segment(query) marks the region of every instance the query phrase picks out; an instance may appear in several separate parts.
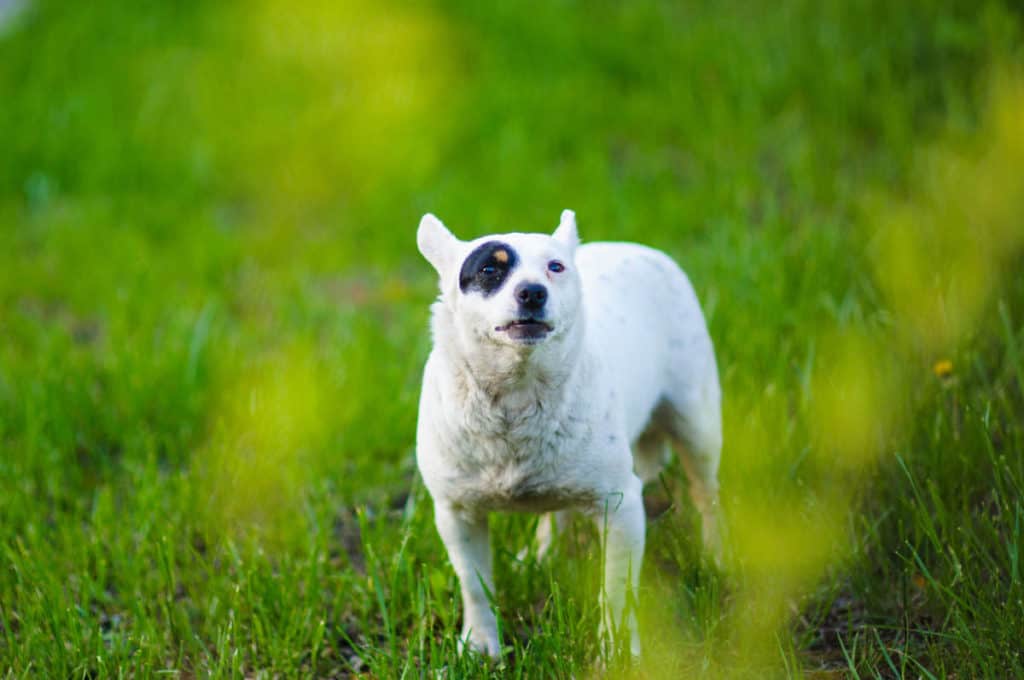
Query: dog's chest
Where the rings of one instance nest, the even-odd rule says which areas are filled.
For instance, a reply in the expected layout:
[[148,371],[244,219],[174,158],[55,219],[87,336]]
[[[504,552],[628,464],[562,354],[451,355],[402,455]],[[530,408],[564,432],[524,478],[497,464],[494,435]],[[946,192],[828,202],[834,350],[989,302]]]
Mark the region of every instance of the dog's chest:
[[503,403],[468,404],[453,438],[457,450],[450,490],[453,500],[466,506],[491,510],[544,511],[586,504],[595,501],[595,493],[580,470],[585,467],[586,443],[590,436],[590,428],[571,410],[557,408],[538,399]]
[[589,485],[581,484],[579,479],[561,477],[552,473],[552,468],[536,467],[532,461],[525,462],[512,461],[489,463],[475,469],[465,467],[452,489],[451,500],[461,506],[491,511],[543,512],[592,504],[597,500],[597,494]]

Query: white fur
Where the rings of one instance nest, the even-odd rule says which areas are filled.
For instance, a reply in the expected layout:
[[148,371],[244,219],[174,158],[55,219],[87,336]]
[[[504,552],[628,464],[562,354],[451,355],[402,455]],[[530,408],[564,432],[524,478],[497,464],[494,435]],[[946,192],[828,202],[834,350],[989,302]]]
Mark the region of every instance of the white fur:
[[[664,253],[632,243],[596,243],[579,246],[574,213],[566,209],[554,235],[513,233],[460,242],[432,214],[423,217],[418,234],[419,249],[440,274],[441,294],[432,307],[433,348],[425,367],[417,434],[417,463],[435,504],[436,525],[461,583],[464,606],[463,641],[495,658],[500,652],[496,623],[486,592],[493,589],[487,514],[492,511],[584,511],[598,523],[607,550],[601,626],[609,636],[625,630],[634,656],[641,650],[636,616],[625,607],[631,591],[635,596],[643,554],[645,519],[641,495],[642,483],[658,475],[671,442],[681,451],[694,502],[702,515],[705,544],[716,548],[717,473],[721,443],[720,393],[714,352],[698,302],[686,275]],[[491,296],[461,291],[458,282],[462,262],[479,244],[497,239],[514,248],[520,259],[501,288]],[[548,288],[547,319],[553,328],[546,339],[530,344],[511,339],[501,327],[518,316],[513,290],[519,282],[541,283]],[[537,535],[543,551],[551,541],[552,521],[541,521]],[[565,272],[548,270],[550,260],[564,262]]]

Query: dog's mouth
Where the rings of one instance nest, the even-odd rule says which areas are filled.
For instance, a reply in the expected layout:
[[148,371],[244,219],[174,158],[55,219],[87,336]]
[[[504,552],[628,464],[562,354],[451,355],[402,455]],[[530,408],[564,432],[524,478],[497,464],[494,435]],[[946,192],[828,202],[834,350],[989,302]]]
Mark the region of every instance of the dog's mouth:
[[514,320],[506,324],[496,327],[495,330],[499,332],[506,332],[510,338],[517,341],[530,342],[535,342],[542,339],[553,330],[552,326],[545,322],[531,318],[526,319]]

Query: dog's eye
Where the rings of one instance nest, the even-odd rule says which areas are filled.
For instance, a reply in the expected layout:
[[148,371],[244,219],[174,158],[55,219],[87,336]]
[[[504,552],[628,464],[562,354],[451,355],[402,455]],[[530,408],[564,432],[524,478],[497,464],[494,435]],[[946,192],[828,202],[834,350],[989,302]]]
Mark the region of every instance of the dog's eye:
[[553,260],[548,263],[548,268],[550,272],[556,273],[560,273],[565,270],[565,266],[561,262],[556,260]]
[[480,269],[480,273],[487,275],[491,275],[497,273],[497,267],[492,264],[487,264]]

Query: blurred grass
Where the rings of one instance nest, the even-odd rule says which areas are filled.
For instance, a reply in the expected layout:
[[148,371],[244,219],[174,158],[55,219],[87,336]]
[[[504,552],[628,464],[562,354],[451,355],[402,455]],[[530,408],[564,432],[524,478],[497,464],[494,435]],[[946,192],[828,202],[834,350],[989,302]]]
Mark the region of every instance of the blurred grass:
[[[0,35],[0,661],[12,676],[87,677],[174,670],[184,675],[401,675],[447,666],[455,676],[488,674],[474,659],[456,659],[457,592],[413,471],[412,443],[433,276],[415,252],[412,231],[421,212],[436,211],[464,238],[506,229],[549,230],[563,207],[577,210],[584,239],[641,240],[675,255],[698,286],[716,341],[727,402],[723,484],[733,552],[725,575],[700,563],[692,513],[651,522],[642,614],[651,677],[799,675],[838,669],[861,675],[1007,677],[1022,673],[1021,526],[1024,294],[1019,277],[1024,213],[1021,12],[1010,2],[709,3],[305,3],[58,3],[31,2]],[[558,549],[568,559],[514,569],[498,560],[498,606],[512,658],[493,673],[530,677],[586,673],[594,653],[596,575],[592,532],[580,524]],[[500,518],[498,555],[512,558],[530,529],[527,518]]]

